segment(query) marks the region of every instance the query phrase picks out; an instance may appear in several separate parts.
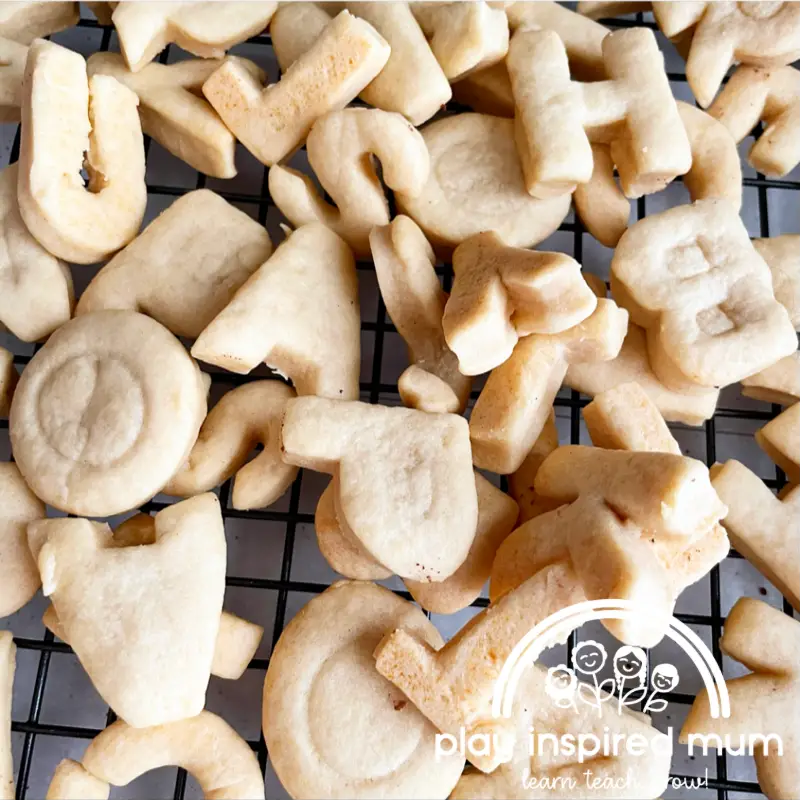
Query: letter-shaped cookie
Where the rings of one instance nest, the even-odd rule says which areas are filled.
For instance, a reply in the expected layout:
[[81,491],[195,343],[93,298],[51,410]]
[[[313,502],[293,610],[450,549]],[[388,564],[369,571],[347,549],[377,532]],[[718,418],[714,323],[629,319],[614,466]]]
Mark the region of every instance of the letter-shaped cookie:
[[10,414],[10,436],[15,459],[23,476],[39,498],[58,509],[85,516],[110,516],[141,505],[158,493],[184,462],[195,441],[206,411],[206,391],[199,369],[179,341],[156,321],[131,311],[106,311],[78,317],[59,328],[26,366],[15,393]]
[[155,543],[137,547],[114,547],[110,528],[82,519],[53,519],[29,525],[31,542],[42,542],[38,560],[45,595],[51,597],[60,626],[100,695],[119,716],[135,727],[153,726],[197,715],[203,708],[221,614],[225,575],[226,545],[218,498],[210,492],[166,508],[155,516]]
[[801,329],[801,313],[799,295],[801,291],[801,260],[799,256],[799,234],[785,234],[767,238],[760,238],[753,240],[754,247],[763,258],[771,271],[773,288],[776,299],[785,307],[796,330]]
[[266,228],[207,188],[184,194],[157,217],[131,243],[108,262],[93,279],[83,293],[76,309],[76,315],[107,309],[132,309],[153,317],[177,336],[196,338],[226,306],[240,287],[270,257],[272,246]]
[[441,581],[454,573],[465,560],[475,535],[477,515],[476,491],[471,462],[467,422],[454,414],[431,414],[414,410],[307,397],[288,401],[282,432],[283,457],[287,463],[335,474],[340,484],[335,499],[338,513],[372,557],[399,576],[420,581]]
[[10,39],[0,37],[0,122],[16,122],[20,120],[20,107],[22,103],[22,84],[28,51],[28,47]]
[[183,49],[201,58],[222,58],[228,48],[262,32],[267,26],[278,4],[260,0],[256,2],[228,2],[224,4],[204,2],[162,2],[155,4],[135,4],[117,3],[111,17],[119,38],[121,50],[131,71],[137,72],[154,59],[157,54],[173,41]]
[[460,373],[455,355],[449,348],[444,335],[442,322],[447,296],[442,289],[434,268],[435,255],[424,234],[411,219],[403,215],[397,215],[389,225],[375,228],[370,234],[370,244],[378,283],[388,315],[408,346],[410,359],[413,364],[445,382],[454,391],[459,407],[453,411],[462,411],[467,403],[472,380]]
[[796,403],[784,411],[756,432],[755,437],[757,442],[772,460],[776,464],[782,469],[793,484],[798,484],[800,479],[799,463],[801,459],[801,404]]
[[263,702],[263,729],[272,765],[286,790],[295,798],[345,797],[350,799],[447,797],[461,774],[465,759],[458,754],[435,757],[436,730],[408,698],[377,673],[372,654],[385,632],[402,627],[435,649],[443,645],[442,637],[420,609],[382,587],[370,583],[340,581],[309,602],[287,625],[272,653],[265,680]]
[[[237,174],[234,160],[236,140],[210,105],[200,94],[203,83],[221,64],[220,60],[204,59],[192,59],[168,65],[153,62],[136,73],[129,71],[122,57],[114,53],[100,52],[92,55],[87,62],[88,73],[110,75],[136,93],[139,99],[139,112],[143,133],[153,137],[166,149],[198,171],[217,178],[232,178]],[[263,79],[263,73],[254,63],[240,59],[243,66],[259,79]]]
[[532,334],[557,334],[579,324],[596,309],[597,298],[581,276],[581,267],[573,258],[561,253],[539,252],[505,246],[496,233],[491,231],[477,235],[462,243],[453,254],[454,283],[445,308],[442,324],[448,344],[458,357],[460,371],[467,375],[482,374],[503,363],[510,357],[519,338]]
[[[186,463],[163,489],[167,494],[185,497],[210,490],[236,474],[232,494],[232,506],[236,509],[254,509],[268,506],[280,498],[295,478],[298,469],[281,461],[280,432],[286,402],[296,395],[291,388],[279,381],[267,380],[248,383],[225,394],[207,416]],[[252,449],[258,443],[264,448],[251,462],[245,464]]]
[[671,39],[686,31],[690,37],[690,42],[686,68],[687,79],[697,101],[704,109],[711,103],[729,68],[735,62],[764,68],[777,67],[792,63],[799,56],[799,5],[793,1],[765,4],[726,2],[656,2],[654,6],[654,15],[663,33]]
[[799,373],[799,351],[782,359],[779,362],[741,381],[741,391],[744,396],[785,406],[791,405],[801,400],[801,377]]
[[15,799],[15,792],[11,746],[11,708],[13,693],[13,681],[15,669],[15,659],[16,649],[11,631],[0,631],[0,799]]
[[[110,794],[110,786],[105,782],[89,773],[81,764],[70,759],[63,759],[57,766],[49,785],[45,798],[49,801],[63,801],[67,799],[96,799],[100,801],[107,801]],[[87,3],[91,6],[99,4],[93,3]]]
[[573,191],[576,185],[589,181],[593,170],[591,141],[610,143],[612,157],[618,168],[624,193],[631,198],[660,190],[675,177],[689,171],[692,160],[690,148],[664,69],[664,62],[653,33],[645,28],[631,28],[610,33],[603,41],[604,64],[609,80],[585,84],[571,82],[566,51],[558,35],[552,31],[518,31],[512,39],[507,60],[516,107],[516,137],[527,189],[535,197],[545,198]]
[[0,347],[0,418],[6,418],[9,412],[12,397],[18,381],[18,374],[13,364],[14,356],[11,352],[4,348]]
[[296,170],[275,164],[269,171],[269,192],[274,202],[295,227],[316,221],[325,224],[346,241],[359,257],[370,256],[369,233],[374,226],[387,225],[390,221],[389,208],[382,185],[372,164],[373,155],[381,162],[384,183],[393,190],[417,196],[426,184],[429,172],[429,155],[423,138],[409,122],[399,114],[375,109],[350,108],[322,115],[313,125],[307,139],[307,151],[309,163],[323,188],[331,197],[335,206],[324,200],[309,177]]
[[[106,258],[132,240],[138,232],[145,211],[146,199],[144,145],[135,94],[110,76],[98,75],[87,78],[85,62],[79,54],[48,41],[36,40],[30,48],[24,76],[18,191],[20,212],[30,233],[54,256],[76,263],[93,263]],[[86,168],[89,180],[85,188],[81,169]]]
[[628,315],[610,300],[599,299],[596,309],[585,321],[561,333],[549,335],[533,334],[518,341],[510,358],[491,372],[473,409],[470,421],[470,430],[474,464],[481,468],[504,474],[513,473],[518,469],[538,438],[547,420],[569,364],[576,362],[601,361],[614,358],[619,351],[627,329]]
[[416,408],[435,413],[458,413],[462,411],[463,405],[453,389],[441,378],[413,363],[398,377],[398,392],[404,405],[411,408]]
[[35,39],[49,36],[77,24],[80,16],[77,2],[55,2],[38,0],[33,2],[5,2],[0,5],[0,36],[28,45]]
[[454,100],[460,104],[470,107],[474,111],[484,114],[501,117],[514,118],[514,102],[507,68],[504,61],[482,70],[475,72],[455,83],[452,88]]
[[769,267],[755,250],[734,207],[724,200],[705,200],[649,216],[629,228],[619,242],[611,263],[612,294],[630,313],[633,321],[647,329],[650,363],[660,381],[671,388],[692,392],[698,387],[724,387],[764,368],[796,350],[795,332],[785,309],[775,300]]
[[[759,600],[743,597],[738,600],[727,617],[720,645],[722,651],[751,670],[750,674],[726,681],[732,711],[730,717],[711,717],[707,691],[703,690],[696,698],[681,731],[679,741],[699,748],[704,742],[692,735],[715,734],[725,740],[728,735],[735,745],[743,736],[746,740],[756,733],[764,735],[768,753],[764,755],[762,741],[753,750],[760,787],[767,797],[773,799],[794,798],[800,794],[798,742],[799,738],[799,719],[792,711],[799,706],[799,623],[791,617]],[[778,756],[775,736],[781,737],[783,756]]]
[[241,287],[230,302],[205,328],[191,350],[196,358],[241,374],[248,373],[263,361],[291,378],[298,395],[311,394],[348,400],[357,398],[360,363],[360,326],[358,288],[353,256],[347,245],[324,225],[314,223],[302,227],[290,234],[274,253]]
[[329,23],[310,49],[292,65],[277,83],[265,88],[238,62],[228,59],[208,79],[203,86],[203,93],[231,131],[263,164],[272,165],[291,155],[304,141],[316,119],[330,111],[344,108],[381,70],[389,58],[390,47],[370,24],[343,11]]
[[68,267],[45,250],[29,232],[21,216],[17,198],[18,167],[15,163],[0,171],[0,322],[19,338],[25,341],[37,341],[46,337],[70,318],[74,301],[72,279]]

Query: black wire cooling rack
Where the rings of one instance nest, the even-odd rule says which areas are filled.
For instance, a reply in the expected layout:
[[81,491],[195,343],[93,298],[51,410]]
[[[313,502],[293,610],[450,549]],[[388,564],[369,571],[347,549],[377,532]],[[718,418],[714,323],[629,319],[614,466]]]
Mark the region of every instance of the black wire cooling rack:
[[[234,575],[226,577],[226,587],[268,591],[277,595],[272,629],[265,629],[265,637],[275,645],[284,627],[290,593],[318,594],[327,588],[328,584],[292,579],[291,574],[298,525],[313,525],[313,514],[301,511],[301,487],[305,477],[302,469],[290,490],[287,511],[265,510],[241,511],[231,508],[231,481],[222,486],[220,496],[225,520],[263,521],[286,527],[279,578],[262,578]],[[18,650],[39,655],[27,718],[12,720],[12,731],[23,736],[16,786],[17,798],[28,798],[34,751],[41,738],[65,738],[89,741],[101,730],[82,726],[40,722],[47,681],[54,675],[52,655],[72,652],[47,630],[41,639],[15,637]],[[397,384],[382,382],[386,335],[394,330],[379,294],[373,319],[364,319],[369,310],[362,309],[362,330],[375,338],[369,380],[360,382],[361,395],[364,401],[398,403]],[[721,569],[715,566],[709,577],[709,614],[676,614],[681,621],[697,629],[708,629],[715,658],[722,666],[722,657],[718,644],[724,622],[721,600]],[[720,420],[756,421],[759,426],[773,417],[782,409],[734,408],[723,403],[703,428],[706,464],[711,465],[717,460],[716,436]],[[774,180],[759,174],[742,180],[745,187],[755,188],[758,197],[759,237],[798,231],[797,216],[792,231],[773,230],[770,222],[768,190],[781,190],[783,198],[800,191],[798,180]],[[715,775],[708,778],[707,787],[720,798],[760,795],[756,782],[729,779],[726,755],[715,758]],[[267,167],[264,171],[258,194],[228,191],[216,184],[214,190],[232,203],[257,206],[259,222],[266,224],[268,212],[273,206],[267,187]],[[557,411],[569,414],[570,443],[578,443],[581,436],[581,408],[590,400],[576,392],[562,392],[556,401]],[[583,264],[585,230],[577,220],[563,223],[558,230],[572,235],[572,256]],[[148,183],[149,196],[177,196],[206,185],[206,176],[197,173],[194,188]],[[99,25],[94,18],[81,17],[79,28],[101,32],[99,51],[108,50],[112,40],[113,28]],[[213,385],[228,387],[250,380],[255,376],[240,376],[204,366],[212,377]],[[649,15],[637,14],[626,18],[601,21],[610,28],[640,25],[656,28]],[[184,798],[187,791],[187,773],[177,768],[173,798]],[[265,772],[268,756],[263,736],[250,742]],[[693,695],[673,692],[665,695],[668,701],[682,705],[692,704]],[[246,44],[272,49],[271,38],[266,34],[251,38]],[[453,277],[449,264],[436,268],[447,290]],[[13,163],[18,159],[20,131],[18,126],[7,163]],[[263,674],[268,664],[268,658],[255,658],[248,669]],[[774,478],[765,480],[775,490],[786,483],[783,474],[777,467]],[[636,205],[637,219],[644,218],[649,198],[641,198]],[[141,509],[146,512],[156,512],[167,504],[152,500]],[[683,72],[667,72],[671,82],[687,82]],[[30,355],[15,356],[16,367],[23,369]],[[360,271],[374,270],[370,261],[357,264]],[[168,63],[170,47],[159,56],[161,63]],[[485,607],[488,601],[482,596],[472,606]],[[785,599],[784,612],[792,615],[792,609]],[[8,428],[8,420],[1,420],[0,431]],[[447,110],[465,111],[453,103]],[[741,559],[733,550],[728,558]],[[109,709],[107,722],[115,720]],[[695,778],[674,773],[675,778]],[[151,144],[146,138],[146,153]],[[252,702],[260,704],[260,696]]]

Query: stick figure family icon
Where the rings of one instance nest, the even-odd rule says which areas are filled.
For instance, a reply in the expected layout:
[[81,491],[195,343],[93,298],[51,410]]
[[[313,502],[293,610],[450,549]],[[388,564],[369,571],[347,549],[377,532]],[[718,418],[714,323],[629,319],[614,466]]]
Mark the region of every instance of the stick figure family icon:
[[580,702],[596,709],[600,717],[603,703],[616,703],[620,714],[625,706],[641,705],[641,710],[646,713],[661,712],[667,707],[667,699],[658,697],[662,693],[671,692],[677,685],[680,677],[674,664],[662,663],[654,667],[649,680],[647,654],[640,647],[622,646],[615,652],[612,662],[614,675],[601,679],[599,675],[607,663],[608,656],[604,645],[594,640],[586,640],[578,643],[571,652],[571,666],[561,664],[548,670],[545,690],[557,707],[577,709]]

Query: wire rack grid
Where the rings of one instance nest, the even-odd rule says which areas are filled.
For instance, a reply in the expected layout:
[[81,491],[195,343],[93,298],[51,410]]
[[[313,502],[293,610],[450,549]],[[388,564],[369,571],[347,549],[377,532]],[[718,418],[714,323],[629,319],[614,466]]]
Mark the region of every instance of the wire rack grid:
[[[267,797],[286,797],[270,768],[266,747],[259,727],[260,687],[271,649],[291,616],[313,595],[324,591],[335,575],[304,568],[314,558],[313,508],[323,484],[316,475],[301,471],[286,497],[269,509],[243,512],[230,507],[231,483],[223,484],[220,494],[229,542],[226,608],[232,596],[250,598],[238,606],[265,625],[265,642],[240,683],[237,704],[252,711],[244,734],[256,752],[267,779]],[[12,725],[18,798],[42,797],[60,756],[79,758],[83,747],[115,716],[103,707],[104,720],[98,720],[99,701],[68,648],[39,623],[43,603],[34,602],[20,629],[20,613],[2,624],[17,632],[18,662]],[[772,489],[784,485],[784,475],[751,446],[753,431],[781,409],[741,399],[735,386],[723,393],[716,415],[699,429],[671,425],[685,452],[710,464],[735,455],[757,470]],[[757,594],[792,615],[792,608],[733,550],[726,561],[679,600],[677,617],[697,631],[712,648],[716,660],[731,674],[732,665],[722,656],[718,644],[727,610],[739,594]],[[369,261],[358,265],[362,298],[362,399],[375,403],[399,404],[396,377],[405,364],[402,343],[387,316]],[[159,166],[169,155],[147,139],[149,216],[153,216],[177,196],[207,185],[257,218],[273,232],[280,217],[267,191],[267,169],[249,162],[251,183],[214,181],[185,167],[180,181],[162,181]],[[752,236],[798,232],[798,170],[786,179],[772,180],[745,168],[744,173],[744,218]],[[668,792],[665,797],[752,798],[761,795],[750,765],[719,755],[703,768],[709,772],[705,789]],[[572,214],[541,247],[567,251],[586,266],[606,278],[610,252],[598,245]],[[198,797],[199,789],[182,769],[161,769],[156,783],[135,783],[114,793],[118,797],[155,797],[166,792],[175,798]],[[78,28],[52,38],[84,52],[118,49],[113,29],[101,25],[83,8]],[[580,411],[589,399],[564,389],[555,402],[561,442],[588,442]],[[679,183],[659,195],[640,199],[636,205],[636,219],[687,200]],[[681,61],[659,33],[667,57],[668,75],[677,97],[692,101]],[[269,35],[256,36],[235,50],[276,71]],[[264,369],[243,377],[206,367],[213,377],[213,397],[236,384],[266,375]],[[470,609],[447,620],[433,616],[446,637],[489,603],[483,594]],[[269,552],[247,552],[254,539],[230,532],[239,524],[258,531],[259,543],[270,542]],[[640,14],[602,22],[610,27],[645,25],[655,29],[651,16]],[[7,163],[18,160],[19,127],[6,132]],[[228,718],[230,696],[210,693],[209,706]],[[671,710],[691,705],[695,692],[668,693]],[[16,366],[22,370],[34,351],[13,340]],[[673,776],[687,779],[701,774],[698,766],[674,764]],[[6,420],[0,421],[0,458],[9,458]],[[158,497],[142,508],[149,513],[163,508],[168,501]],[[182,56],[170,46],[158,58],[164,64]],[[448,264],[436,268],[448,290],[452,275]],[[62,714],[47,714],[50,695]],[[408,598],[397,579],[387,585]],[[71,674],[54,693],[47,690],[60,682],[60,674]],[[79,267],[75,272],[79,286],[87,282]],[[446,112],[465,110],[453,105]],[[231,550],[239,554],[232,565]],[[249,156],[239,152],[238,163]]]

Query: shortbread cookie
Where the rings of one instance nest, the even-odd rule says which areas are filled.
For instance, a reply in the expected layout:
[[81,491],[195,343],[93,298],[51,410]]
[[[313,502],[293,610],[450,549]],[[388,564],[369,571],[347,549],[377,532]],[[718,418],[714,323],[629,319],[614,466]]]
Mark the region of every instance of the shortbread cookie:
[[573,191],[577,185],[589,181],[594,170],[590,140],[610,144],[612,158],[617,166],[623,190],[627,197],[637,197],[660,190],[674,178],[687,172],[692,162],[690,147],[664,68],[664,60],[652,32],[644,28],[629,28],[611,33],[603,41],[603,58],[608,80],[580,85],[571,81],[566,50],[556,31],[519,30],[511,41],[507,61],[516,108],[516,139],[527,191],[535,197],[547,198]]
[[801,260],[799,256],[799,234],[785,234],[768,238],[760,238],[753,240],[754,247],[763,258],[771,271],[774,294],[776,298],[786,309],[797,332],[801,327],[801,313],[799,295],[801,291]]
[[22,86],[28,51],[28,46],[0,36],[0,122],[18,122],[20,118],[23,92]]
[[179,341],[157,322],[132,311],[107,311],[81,316],[59,328],[25,368],[15,393],[10,414],[10,437],[16,462],[34,493],[45,502],[61,510],[84,516],[109,516],[136,507],[153,498],[185,461],[196,439],[206,411],[206,393],[199,369]]
[[421,130],[430,155],[431,168],[427,184],[418,198],[397,192],[395,198],[401,211],[414,219],[435,248],[447,253],[469,237],[486,230],[493,230],[509,246],[529,247],[541,242],[557,229],[569,210],[570,198],[566,195],[545,201],[536,200],[526,193],[514,138],[514,123],[510,120],[478,114],[458,114],[431,123]]
[[[761,733],[777,735],[781,738],[784,756],[778,756],[775,738],[765,742],[770,751],[765,755],[761,746],[753,750],[760,787],[767,797],[773,799],[795,798],[801,791],[799,776],[799,718],[794,713],[799,704],[799,622],[761,601],[745,597],[739,599],[727,617],[719,647],[726,654],[754,672],[726,682],[731,708],[730,717],[711,717],[708,693],[704,689],[696,698],[680,733],[680,742],[688,743],[693,734],[713,734],[725,739],[727,735],[735,742],[742,732],[750,732],[758,720]],[[700,747],[696,738],[695,747]]]
[[799,351],[782,359],[775,364],[741,381],[741,391],[744,396],[771,403],[788,406],[801,400],[801,378],[799,374]]
[[[435,255],[424,234],[411,219],[403,215],[397,215],[389,225],[375,228],[370,234],[370,244],[376,275],[384,304],[390,318],[407,345],[411,363],[446,383],[458,399],[458,412],[464,410],[473,380],[459,371],[456,357],[446,342],[442,322],[447,296],[442,289],[434,268]],[[406,376],[405,382],[407,386],[411,376]]]
[[273,201],[295,227],[316,221],[323,223],[345,240],[359,257],[370,255],[369,235],[372,227],[390,224],[390,213],[383,186],[371,164],[371,155],[381,163],[383,182],[391,189],[415,197],[421,193],[429,176],[429,154],[422,136],[402,115],[375,109],[350,108],[328,113],[316,120],[307,137],[307,151],[309,163],[323,188],[333,200],[334,206],[322,198],[311,179],[300,171],[274,164],[269,171],[269,192]]
[[[203,83],[223,63],[218,60],[206,59],[188,60],[169,65],[151,63],[135,74],[128,69],[121,55],[101,51],[92,55],[87,62],[88,74],[110,75],[136,93],[139,99],[139,112],[143,133],[156,139],[163,147],[198,171],[217,178],[231,178],[236,175],[235,156],[236,140],[210,105],[200,94]],[[240,58],[240,63],[258,80],[264,80],[264,74],[254,63]]]
[[49,801],[62,801],[66,799],[96,799],[100,801],[106,801],[111,793],[109,784],[89,773],[81,764],[70,759],[63,759],[57,766],[48,788],[45,798]]
[[652,7],[650,0],[643,2],[636,0],[579,0],[577,7],[578,13],[591,19],[613,18],[640,12],[650,11]]
[[383,588],[366,582],[337,582],[307,604],[287,625],[272,653],[264,685],[263,728],[272,766],[287,791],[295,798],[446,798],[459,778],[465,759],[457,754],[438,759],[434,756],[436,731],[408,698],[377,673],[372,654],[385,632],[402,627],[435,649],[443,645],[441,636],[420,609]]
[[595,310],[598,300],[581,276],[581,264],[563,253],[540,252],[506,246],[494,231],[489,231],[470,238],[457,247],[453,255],[454,283],[444,311],[442,324],[447,342],[459,360],[459,371],[466,375],[476,375],[487,372],[509,359],[519,338],[534,334],[557,334],[579,324]]
[[[280,434],[286,402],[296,394],[289,386],[274,380],[249,382],[225,394],[207,416],[187,461],[164,488],[164,493],[185,497],[210,490],[235,475],[231,497],[232,508],[246,510],[266,507],[278,500],[295,479],[298,469],[281,461]],[[251,451],[259,444],[263,447],[254,459],[246,464]]]
[[658,379],[668,387],[682,391],[725,386],[765,368],[796,349],[796,336],[786,311],[774,298],[770,269],[751,244],[745,227],[731,203],[721,200],[704,200],[647,217],[629,228],[621,239],[611,262],[612,295],[630,312],[633,322],[647,328],[649,360]]
[[270,257],[272,246],[266,228],[207,188],[184,194],[148,225],[140,235],[101,269],[83,293],[76,309],[76,315],[107,309],[132,309],[151,316],[178,336],[196,338],[225,307],[248,278]]
[[513,473],[518,469],[538,438],[548,417],[569,365],[574,362],[602,361],[614,358],[618,354],[627,329],[628,315],[611,300],[599,299],[596,310],[582,323],[559,334],[548,335],[534,334],[519,340],[510,358],[491,372],[474,407],[470,420],[470,431],[474,464],[481,468],[504,474]]
[[390,47],[370,24],[343,11],[329,23],[308,51],[296,61],[277,83],[265,88],[238,62],[228,59],[203,84],[203,93],[228,127],[258,160],[267,165],[272,165],[291,155],[304,141],[316,119],[330,111],[344,108],[381,70],[389,58]]
[[411,408],[415,408],[432,413],[460,413],[463,405],[450,385],[433,373],[427,371],[415,363],[404,371],[398,379],[398,392],[404,405]]
[[799,484],[799,463],[801,459],[801,404],[797,403],[787,409],[756,432],[755,437],[758,444],[785,473],[792,484]]
[[514,102],[507,68],[504,61],[471,74],[452,85],[453,98],[456,102],[469,107],[474,111],[484,114],[502,117],[514,118]]
[[45,338],[61,325],[70,319],[74,302],[72,278],[68,267],[45,250],[29,232],[21,216],[17,198],[18,169],[15,163],[0,171],[0,323],[5,326],[16,336],[24,341],[37,341]]
[[34,2],[0,2],[0,36],[28,45],[38,38],[43,38],[76,25],[80,16],[77,2],[55,2],[38,0]]
[[276,59],[282,73],[286,72],[302,55],[308,51],[332,19],[322,4],[311,2],[280,3],[270,22],[270,36]]
[[19,376],[14,366],[14,355],[9,351],[4,348],[0,347],[0,419],[8,416],[12,397],[18,381]]
[[792,63],[799,56],[799,5],[794,2],[763,4],[720,2],[656,2],[653,9],[655,17],[663,33],[671,39],[683,33],[692,31],[686,68],[687,79],[695,97],[700,105],[705,108],[711,103],[729,68],[735,62],[763,68],[776,67]]
[[244,283],[224,309],[205,327],[192,348],[193,357],[240,374],[248,373],[263,362],[290,378],[299,395],[311,394],[348,400],[358,398],[360,361],[360,323],[357,279],[353,255],[345,242],[323,225],[315,223],[303,226],[290,234],[270,258]]
[[307,397],[288,401],[281,435],[285,462],[337,475],[340,490],[335,496],[337,512],[372,557],[397,575],[420,581],[442,581],[454,573],[466,558],[476,530],[477,508],[475,484],[471,465],[467,421],[454,414],[428,414],[415,410]]
[[[135,94],[110,76],[98,75],[87,78],[85,60],[77,53],[42,39],[31,44],[24,77],[18,187],[19,210],[29,231],[53,256],[77,263],[93,263],[108,257],[134,239],[144,216],[146,200],[144,144]],[[86,188],[80,170],[85,169],[89,178]]]
[[799,582],[801,539],[799,532],[799,516],[801,493],[797,485],[780,501],[760,478],[737,460],[729,460],[724,465],[716,464],[710,470],[714,489],[729,509],[723,523],[730,536],[733,546],[755,566],[791,603],[795,609],[799,609]]
[[225,579],[226,545],[219,500],[210,493],[165,508],[155,516],[155,544],[137,547],[115,547],[110,528],[82,519],[53,519],[28,525],[31,542],[43,542],[37,558],[45,595],[52,598],[59,624],[100,695],[119,716],[135,727],[152,726],[197,715],[203,708],[220,620]]
[[16,648],[10,631],[0,631],[0,799],[9,800],[15,798],[15,792],[11,746],[11,710]]
[[201,2],[166,2],[155,4],[137,4],[116,3],[111,18],[119,38],[120,48],[130,69],[136,73],[151,62],[170,42],[201,58],[221,58],[230,47],[262,32],[267,26],[277,6],[276,2],[259,1],[257,2],[228,2],[224,4]]
[[397,686],[440,731],[459,738],[462,731],[468,739],[480,733],[493,745],[483,753],[468,751],[464,756],[483,772],[489,773],[511,756],[514,748],[514,731],[508,719],[493,717],[491,713],[492,696],[502,667],[516,645],[535,625],[556,612],[585,599],[570,566],[560,564],[545,569],[476,617],[443,647],[436,649],[406,628],[389,629],[375,651],[376,668],[380,674]]

